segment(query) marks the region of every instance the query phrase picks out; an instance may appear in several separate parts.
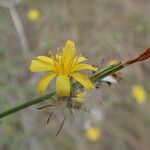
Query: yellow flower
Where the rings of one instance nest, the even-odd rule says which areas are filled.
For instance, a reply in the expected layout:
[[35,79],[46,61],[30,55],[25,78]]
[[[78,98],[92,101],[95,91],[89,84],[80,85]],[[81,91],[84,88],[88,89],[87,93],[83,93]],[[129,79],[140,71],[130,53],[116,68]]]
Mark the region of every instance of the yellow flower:
[[101,134],[99,129],[95,127],[90,127],[92,128],[87,129],[86,133],[86,137],[90,140],[92,141],[96,141],[100,138]]
[[134,98],[137,102],[142,103],[146,100],[146,93],[144,89],[141,85],[134,85],[132,88],[132,94]]
[[53,78],[57,76],[56,83],[56,91],[59,96],[67,96],[70,94],[70,90],[71,86],[70,83],[70,79],[71,77],[78,81],[80,83],[88,90],[90,90],[94,88],[94,86],[93,84],[88,77],[80,73],[77,72],[85,69],[92,70],[96,71],[98,69],[88,64],[86,64],[80,63],[86,60],[86,58],[80,55],[79,57],[75,56],[75,53],[76,51],[74,42],[70,41],[67,41],[65,46],[62,51],[57,53],[54,57],[51,53],[51,57],[41,56],[36,57],[34,60],[33,59],[30,66],[30,70],[33,72],[48,72],[48,74],[43,77],[40,81],[38,87],[38,92],[42,94],[44,94],[45,91],[48,85],[51,81]]
[[28,11],[27,16],[29,20],[34,21],[38,20],[40,16],[39,11],[36,9],[32,9]]
[[114,59],[113,59],[109,61],[108,64],[110,66],[118,63],[120,62]]

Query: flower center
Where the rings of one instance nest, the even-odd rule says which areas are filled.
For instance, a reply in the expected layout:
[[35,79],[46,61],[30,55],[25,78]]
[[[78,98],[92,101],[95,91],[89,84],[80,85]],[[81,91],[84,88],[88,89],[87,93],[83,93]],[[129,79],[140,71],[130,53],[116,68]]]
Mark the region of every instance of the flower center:
[[61,53],[58,53],[54,58],[53,56],[54,65],[56,69],[56,72],[59,74],[64,75],[68,75],[71,71],[72,68],[74,64],[74,58],[67,59],[64,55],[63,57]]

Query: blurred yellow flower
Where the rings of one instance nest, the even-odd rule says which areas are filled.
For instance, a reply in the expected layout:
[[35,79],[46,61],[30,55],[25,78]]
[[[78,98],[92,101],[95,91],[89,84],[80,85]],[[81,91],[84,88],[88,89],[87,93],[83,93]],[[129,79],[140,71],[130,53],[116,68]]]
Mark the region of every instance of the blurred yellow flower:
[[86,134],[87,139],[91,140],[92,141],[96,141],[100,138],[101,134],[99,129],[95,127],[90,127],[92,128],[87,129]]
[[137,102],[141,103],[145,102],[146,98],[146,92],[144,88],[142,87],[144,86],[138,85],[134,85],[132,88],[132,94],[134,98]]
[[29,20],[33,21],[37,21],[39,19],[40,15],[38,10],[36,9],[32,9],[28,11],[27,16]]
[[74,42],[70,41],[67,41],[65,46],[61,52],[58,51],[56,55],[54,56],[51,52],[51,57],[43,56],[39,56],[32,60],[30,67],[30,70],[33,72],[48,72],[48,74],[43,77],[40,81],[38,87],[38,92],[43,95],[48,85],[51,81],[53,78],[57,76],[56,83],[56,91],[59,96],[68,96],[70,93],[70,87],[71,89],[70,82],[70,77],[74,78],[76,80],[81,84],[88,90],[90,90],[94,88],[94,86],[93,84],[88,77],[80,73],[77,72],[85,69],[92,70],[96,71],[98,68],[92,66],[92,65],[80,63],[86,60],[86,58],[80,55],[81,56],[75,56],[76,49],[75,46]]
[[114,59],[113,59],[109,61],[108,62],[109,67],[110,66],[118,63],[120,62]]

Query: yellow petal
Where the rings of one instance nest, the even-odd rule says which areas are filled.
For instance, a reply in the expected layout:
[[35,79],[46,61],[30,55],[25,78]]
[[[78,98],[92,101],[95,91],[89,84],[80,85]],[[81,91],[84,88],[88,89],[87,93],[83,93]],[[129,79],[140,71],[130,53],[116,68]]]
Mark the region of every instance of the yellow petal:
[[51,57],[43,56],[40,56],[36,57],[37,59],[49,64],[53,65],[54,63],[53,59],[49,58]]
[[70,60],[71,59],[72,59],[75,53],[75,51],[76,51],[74,42],[73,42],[69,40],[66,42],[65,48],[64,46],[62,53],[65,58]]
[[51,73],[41,78],[41,80],[39,82],[37,91],[41,94],[45,94],[44,93],[48,85],[51,81],[56,75],[56,73]]
[[72,71],[75,71],[86,70],[84,69],[96,71],[98,70],[98,68],[91,66],[93,65],[85,64],[78,64],[74,66]]
[[77,80],[79,82],[88,90],[90,90],[94,88],[94,84],[91,82],[89,78],[79,73],[74,73],[69,75],[71,76]]
[[54,66],[48,64],[43,62],[44,61],[37,60],[33,60],[32,59],[31,64],[29,69],[33,72],[40,72],[54,70],[55,69]]
[[87,60],[85,57],[81,56],[77,57],[73,60],[77,63],[79,63]]
[[56,84],[56,91],[58,95],[62,97],[63,96],[68,96],[70,93],[70,84],[69,77],[66,75],[60,75],[57,77]]

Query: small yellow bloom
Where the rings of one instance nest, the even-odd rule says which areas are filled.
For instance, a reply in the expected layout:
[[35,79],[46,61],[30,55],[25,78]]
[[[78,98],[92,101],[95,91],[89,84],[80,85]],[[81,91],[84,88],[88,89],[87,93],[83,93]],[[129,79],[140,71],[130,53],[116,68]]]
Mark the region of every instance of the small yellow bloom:
[[86,133],[86,137],[90,140],[92,141],[96,141],[100,138],[101,134],[99,129],[95,127],[90,127],[92,128],[87,129]]
[[134,85],[132,88],[132,94],[134,98],[137,102],[142,103],[146,100],[146,93],[144,88],[140,85]]
[[38,87],[38,92],[42,94],[44,94],[45,91],[48,85],[51,81],[53,78],[57,76],[56,83],[56,91],[59,96],[68,96],[70,93],[70,87],[71,87],[70,83],[70,79],[71,77],[78,81],[81,84],[88,90],[90,90],[94,88],[94,86],[93,84],[88,77],[80,73],[78,73],[79,71],[87,69],[96,71],[98,69],[88,64],[86,64],[80,63],[86,60],[86,58],[80,55],[81,56],[76,56],[75,54],[76,50],[74,42],[70,41],[67,41],[65,46],[61,52],[58,51],[56,55],[51,54],[51,57],[43,56],[39,56],[32,60],[30,67],[30,70],[33,72],[48,72],[40,81]]
[[28,11],[27,16],[29,20],[33,21],[37,21],[39,19],[40,15],[38,10],[36,9],[32,9]]
[[85,96],[86,92],[83,92],[78,94],[77,93],[76,97],[73,97],[71,98],[77,102],[83,102],[85,100]]
[[108,64],[110,66],[118,63],[120,62],[114,59],[113,59],[109,61]]

